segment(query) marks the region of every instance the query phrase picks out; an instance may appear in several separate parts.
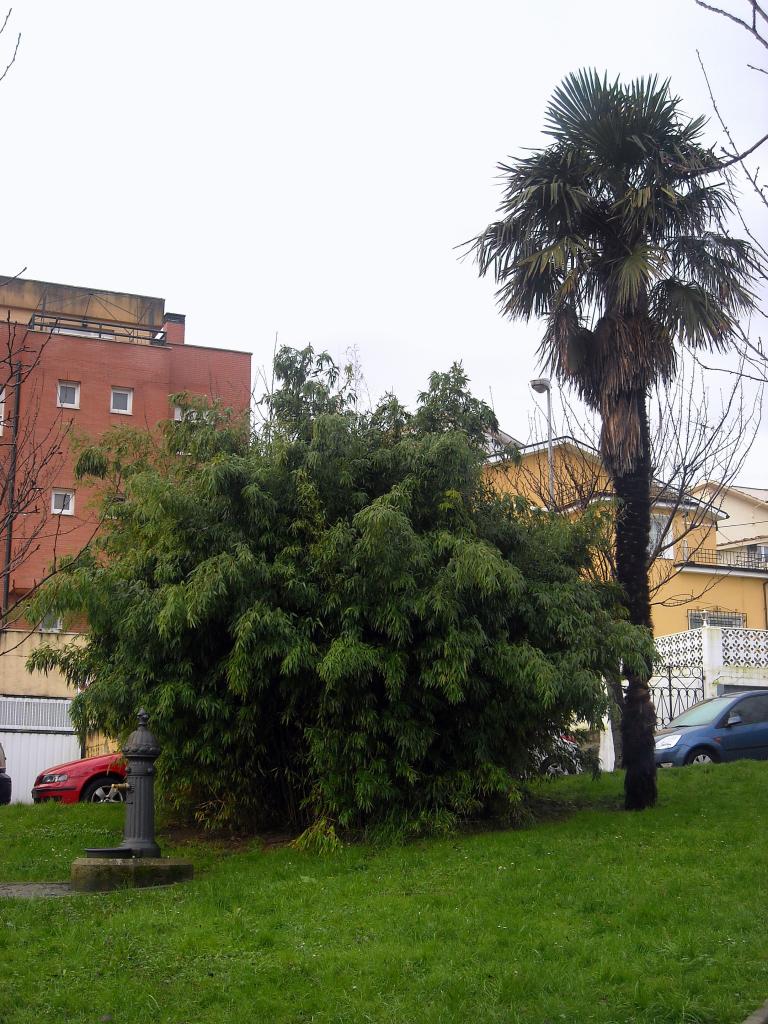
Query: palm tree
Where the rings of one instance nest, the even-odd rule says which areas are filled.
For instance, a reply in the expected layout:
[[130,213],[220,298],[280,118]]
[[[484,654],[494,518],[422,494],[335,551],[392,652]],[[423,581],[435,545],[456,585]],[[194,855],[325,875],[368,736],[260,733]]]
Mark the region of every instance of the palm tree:
[[[470,243],[481,276],[493,272],[501,312],[511,318],[542,318],[545,328],[539,354],[546,369],[572,388],[602,417],[601,450],[616,493],[616,572],[632,623],[651,627],[648,575],[651,464],[647,401],[649,389],[674,378],[680,347],[727,349],[738,318],[753,307],[752,280],[758,260],[747,242],[730,237],[724,223],[732,205],[716,157],[701,141],[705,119],[685,117],[667,82],[648,77],[626,85],[584,70],[566,76],[548,105],[545,129],[550,145],[499,167],[504,185],[498,219]],[[648,685],[651,665],[643,675],[630,673],[622,713],[626,808],[639,809],[654,805],[657,796],[653,737],[655,714]]]

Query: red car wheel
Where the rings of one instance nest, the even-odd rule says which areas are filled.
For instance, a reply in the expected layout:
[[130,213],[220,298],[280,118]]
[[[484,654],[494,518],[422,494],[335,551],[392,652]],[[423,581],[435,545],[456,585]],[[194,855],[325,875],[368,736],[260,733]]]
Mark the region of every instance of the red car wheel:
[[123,781],[116,777],[99,777],[92,780],[84,786],[80,796],[80,802],[92,802],[96,803],[109,802],[122,803],[125,799],[124,791],[115,788],[116,784]]

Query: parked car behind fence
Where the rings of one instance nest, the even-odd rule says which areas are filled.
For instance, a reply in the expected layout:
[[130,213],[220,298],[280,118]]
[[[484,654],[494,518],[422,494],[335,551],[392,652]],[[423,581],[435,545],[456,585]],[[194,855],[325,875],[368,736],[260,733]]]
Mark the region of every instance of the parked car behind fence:
[[749,691],[710,699],[697,704],[670,721],[666,727],[657,731],[655,738],[655,756],[657,767],[667,767],[700,764],[741,759],[768,759],[768,691]]

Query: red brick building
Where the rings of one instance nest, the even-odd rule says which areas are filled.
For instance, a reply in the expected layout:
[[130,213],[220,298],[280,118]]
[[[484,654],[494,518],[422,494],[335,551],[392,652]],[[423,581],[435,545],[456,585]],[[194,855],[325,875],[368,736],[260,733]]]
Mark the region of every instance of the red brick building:
[[185,344],[185,316],[165,312],[164,299],[0,277],[0,566],[0,587],[4,587],[8,606],[46,576],[55,558],[80,551],[93,535],[98,522],[90,491],[73,477],[72,436],[96,438],[115,424],[153,431],[160,421],[174,418],[170,396],[181,391],[218,400],[239,412],[248,410],[251,390],[251,353]]

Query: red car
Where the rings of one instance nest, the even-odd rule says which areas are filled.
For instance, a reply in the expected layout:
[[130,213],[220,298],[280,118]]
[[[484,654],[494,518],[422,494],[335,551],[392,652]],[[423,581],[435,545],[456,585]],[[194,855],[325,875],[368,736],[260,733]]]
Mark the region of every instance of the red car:
[[47,769],[37,776],[31,793],[35,803],[47,800],[54,800],[64,803],[91,802],[124,802],[124,790],[115,788],[116,784],[124,782],[126,775],[126,765],[120,754],[108,754],[73,761]]

